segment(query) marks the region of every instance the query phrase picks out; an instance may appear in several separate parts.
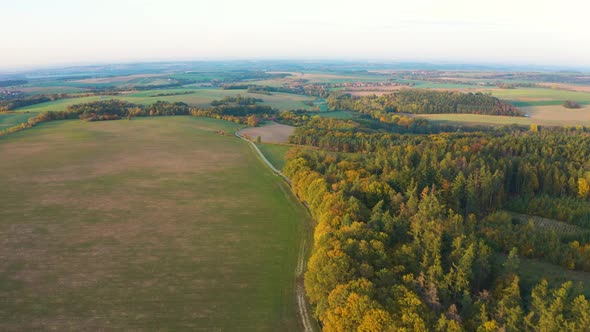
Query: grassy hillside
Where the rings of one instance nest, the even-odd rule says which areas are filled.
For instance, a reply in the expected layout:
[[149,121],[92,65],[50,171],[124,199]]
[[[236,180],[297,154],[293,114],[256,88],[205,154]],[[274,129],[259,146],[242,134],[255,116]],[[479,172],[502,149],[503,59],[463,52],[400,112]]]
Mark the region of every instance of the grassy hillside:
[[294,291],[297,258],[307,214],[288,192],[285,184],[262,164],[245,142],[233,137],[217,135],[215,130],[234,131],[237,125],[228,122],[190,117],[158,117],[104,122],[58,121],[43,124],[31,129],[0,138],[0,200],[2,204],[0,211],[0,299],[0,330],[34,330],[38,328],[60,330],[232,330],[271,331],[300,330]]
[[17,125],[28,120],[28,118],[32,117],[36,115],[36,113],[25,113],[19,112],[21,113],[0,113],[0,130]]

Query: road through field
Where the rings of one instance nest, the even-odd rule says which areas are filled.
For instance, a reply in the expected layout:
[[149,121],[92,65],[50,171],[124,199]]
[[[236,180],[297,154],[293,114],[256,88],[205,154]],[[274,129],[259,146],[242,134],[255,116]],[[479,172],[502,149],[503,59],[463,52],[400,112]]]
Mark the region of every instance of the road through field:
[[[314,330],[313,326],[317,326],[310,314],[308,310],[308,306],[305,294],[304,282],[303,278],[304,272],[306,252],[306,242],[304,237],[300,246],[297,262],[297,267],[295,272],[297,280],[296,290],[297,304],[300,318],[304,328],[304,331],[309,332],[313,332]],[[239,131],[235,131],[235,136],[249,143],[260,158],[274,173],[284,179],[291,187],[291,182],[289,178],[285,176],[282,172],[274,167],[262,153],[256,144],[240,135]]]

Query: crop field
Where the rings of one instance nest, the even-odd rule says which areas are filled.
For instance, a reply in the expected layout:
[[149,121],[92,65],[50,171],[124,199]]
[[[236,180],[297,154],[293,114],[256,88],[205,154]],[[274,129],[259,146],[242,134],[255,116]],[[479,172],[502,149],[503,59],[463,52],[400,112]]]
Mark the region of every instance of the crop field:
[[295,300],[295,272],[299,251],[309,218],[305,210],[290,193],[286,185],[263,164],[245,142],[234,137],[220,135],[215,131],[233,132],[239,125],[213,119],[177,116],[87,123],[76,120],[50,122],[0,138],[0,202],[0,299],[0,330],[155,330],[207,330],[281,331],[302,329]]
[[469,114],[415,114],[414,117],[424,118],[433,122],[443,124],[454,124],[477,125],[509,125],[513,124],[529,126],[532,122],[530,118],[524,117],[496,116],[491,115]]
[[521,110],[529,115],[530,119],[537,123],[551,125],[563,125],[574,126],[581,125],[590,126],[590,105],[585,105],[584,107],[577,109],[567,109],[560,105],[556,106],[542,106],[522,107]]
[[380,75],[344,73],[321,72],[273,72],[276,73],[286,73],[291,75],[283,78],[281,78],[253,81],[253,83],[261,85],[278,86],[285,84],[290,84],[301,80],[305,80],[309,83],[341,83],[361,81],[368,82],[379,82],[387,80],[388,76]]
[[262,142],[269,143],[284,143],[288,142],[288,139],[295,129],[296,128],[291,126],[270,122],[272,123],[265,124],[258,127],[251,127],[240,130],[240,134],[248,137],[252,140],[256,140],[260,136]]
[[8,113],[0,113],[0,130],[8,128],[19,124],[23,122],[25,122],[31,117],[35,116],[37,114],[35,113],[24,113],[20,112],[18,113],[14,112],[10,112]]
[[590,104],[590,93],[571,91],[542,88],[518,88],[516,89],[498,89],[488,90],[496,97],[514,102],[518,107],[550,105],[561,105],[566,100],[572,100],[584,104]]
[[[152,104],[159,100],[173,102],[183,102],[192,105],[207,107],[213,100],[220,99],[229,96],[234,96],[239,95],[262,99],[263,103],[279,110],[298,109],[313,109],[303,102],[314,101],[316,98],[286,93],[274,93],[271,95],[267,95],[248,93],[244,90],[226,90],[210,88],[211,89],[169,89],[149,90],[113,96],[96,96],[62,99],[50,102],[33,105],[25,107],[19,110],[25,110],[38,112],[45,111],[60,111],[65,110],[67,106],[77,104],[101,100],[116,99],[124,100],[132,103],[143,104]],[[155,96],[159,94],[169,94],[187,92],[192,92],[189,94],[183,94],[164,96]]]

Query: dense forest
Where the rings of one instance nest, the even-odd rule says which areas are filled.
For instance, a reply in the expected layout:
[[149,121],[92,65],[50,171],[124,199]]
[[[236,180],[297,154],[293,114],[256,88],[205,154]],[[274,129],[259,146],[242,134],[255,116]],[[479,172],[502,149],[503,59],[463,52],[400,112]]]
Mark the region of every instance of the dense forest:
[[[283,172],[291,179],[294,193],[308,205],[316,222],[313,250],[305,277],[306,292],[325,331],[425,331],[429,330],[446,331],[580,331],[590,327],[590,303],[571,282],[553,286],[544,281],[536,285],[523,285],[518,274],[519,257],[535,258],[573,270],[590,271],[590,226],[588,222],[590,187],[590,134],[583,129],[513,129],[466,133],[457,132],[421,135],[374,131],[357,122],[331,119],[313,119],[295,132],[291,143],[317,146],[322,150],[304,149],[292,152]],[[575,234],[563,234],[518,220],[505,209],[561,219],[586,231]],[[571,212],[580,217],[567,217]]]
[[394,93],[377,96],[354,97],[349,94],[332,94],[326,99],[330,108],[336,110],[346,110],[369,114],[377,119],[386,119],[389,113],[411,113],[422,114],[445,113],[463,113],[497,115],[518,116],[524,116],[518,108],[486,93],[466,93],[447,91],[440,91],[420,89],[403,89]]

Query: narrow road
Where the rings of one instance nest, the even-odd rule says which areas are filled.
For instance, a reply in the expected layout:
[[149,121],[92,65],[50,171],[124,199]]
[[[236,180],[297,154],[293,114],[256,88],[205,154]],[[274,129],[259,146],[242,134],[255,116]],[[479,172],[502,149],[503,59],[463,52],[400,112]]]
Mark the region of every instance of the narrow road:
[[[313,326],[317,326],[309,313],[305,295],[304,281],[303,277],[306,245],[305,238],[300,245],[297,265],[295,273],[296,275],[296,296],[298,309],[302,324],[305,332],[313,332],[314,330]],[[287,182],[290,187],[292,182],[279,170],[274,167],[263,154],[255,143],[241,136],[237,130],[235,136],[249,143],[254,149],[265,164],[277,175]],[[308,207],[304,204],[306,208]]]

